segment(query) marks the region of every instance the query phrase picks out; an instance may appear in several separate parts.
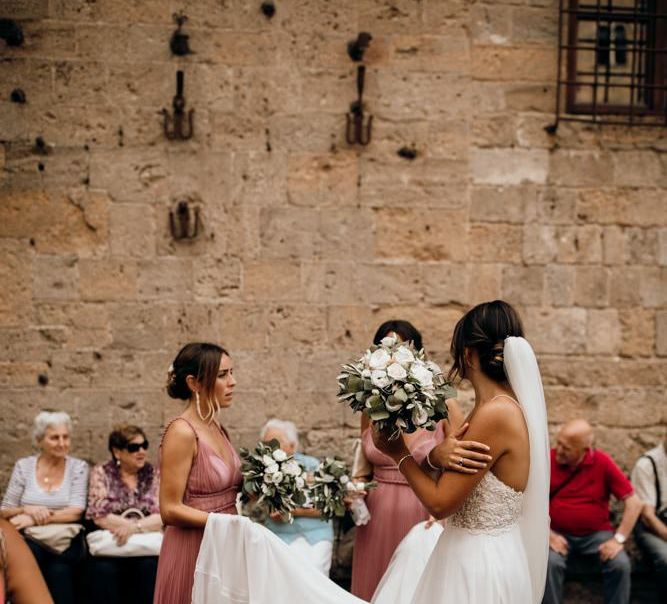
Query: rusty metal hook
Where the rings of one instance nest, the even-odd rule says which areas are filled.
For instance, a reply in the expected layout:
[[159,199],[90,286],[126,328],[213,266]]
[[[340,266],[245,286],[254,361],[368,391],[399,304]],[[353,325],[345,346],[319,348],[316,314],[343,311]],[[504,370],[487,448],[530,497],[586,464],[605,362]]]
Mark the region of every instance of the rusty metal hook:
[[185,99],[183,95],[184,83],[184,72],[178,69],[177,74],[177,91],[172,103],[173,109],[173,113],[171,116],[166,108],[162,110],[164,118],[163,127],[165,136],[169,140],[189,140],[194,134],[193,117],[194,109],[190,109],[186,115],[185,108]]
[[371,140],[373,115],[369,115],[367,119],[365,119],[363,104],[363,96],[365,80],[365,65],[360,65],[357,69],[357,100],[350,105],[350,111],[346,116],[346,140],[348,144],[359,144],[365,146],[369,144]]
[[171,210],[169,216],[170,229],[172,236],[175,240],[194,239],[198,236],[200,228],[200,215],[199,208],[195,207],[193,211],[187,201],[180,201],[177,205],[175,211]]

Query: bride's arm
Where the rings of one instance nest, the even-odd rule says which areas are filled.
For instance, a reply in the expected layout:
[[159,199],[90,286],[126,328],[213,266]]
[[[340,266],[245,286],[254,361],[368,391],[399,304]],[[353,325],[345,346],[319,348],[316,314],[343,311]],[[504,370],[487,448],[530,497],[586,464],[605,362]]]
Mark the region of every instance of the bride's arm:
[[[416,495],[432,516],[441,519],[449,516],[458,510],[486,473],[508,449],[506,444],[519,437],[511,411],[509,414],[507,405],[487,403],[476,413],[467,434],[468,438],[488,444],[492,460],[487,467],[473,474],[464,474],[456,472],[445,472],[436,483],[411,457],[405,458],[401,465],[400,469]],[[410,453],[402,438],[390,442],[385,435],[374,432],[375,445],[398,462]]]
[[164,437],[162,444],[159,493],[159,505],[161,518],[164,525],[204,528],[209,514],[183,504],[183,498],[197,445],[196,438],[192,430],[182,421],[174,421],[168,429]]

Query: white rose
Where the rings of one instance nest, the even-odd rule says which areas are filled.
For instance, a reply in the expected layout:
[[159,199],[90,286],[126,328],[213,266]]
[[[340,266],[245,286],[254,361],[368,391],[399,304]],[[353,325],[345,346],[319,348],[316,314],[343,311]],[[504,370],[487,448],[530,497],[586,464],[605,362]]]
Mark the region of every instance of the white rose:
[[369,361],[369,366],[371,370],[385,369],[390,362],[391,358],[387,351],[381,348],[379,348],[371,354]]
[[349,476],[345,475],[342,475],[339,480],[342,485],[346,485],[349,481]]
[[401,366],[406,367],[416,359],[413,354],[409,348],[405,346],[401,346],[393,355],[394,362],[399,363]]
[[299,465],[294,461],[291,461],[284,463],[282,469],[285,474],[293,476],[298,476],[301,472]]
[[405,379],[408,375],[405,369],[398,363],[394,361],[387,369],[387,374],[395,380],[401,380]]
[[266,484],[262,484],[261,486],[261,490],[264,495],[267,495],[269,492],[269,488]]
[[279,484],[282,482],[283,478],[283,473],[279,471],[271,475],[270,480],[275,484]]
[[272,475],[278,472],[279,472],[279,466],[275,462],[271,465],[266,467],[265,470],[265,474],[268,475]]
[[381,341],[382,346],[389,347],[393,347],[397,342],[397,338],[393,336],[385,336]]
[[419,382],[421,386],[426,387],[432,387],[433,383],[433,375],[430,370],[421,364],[416,364],[412,366],[410,371],[411,375]]
[[379,388],[383,388],[389,385],[390,381],[387,376],[386,371],[378,369],[372,371],[371,376],[371,381],[373,385]]
[[428,414],[423,408],[419,407],[415,407],[412,412],[412,421],[415,426],[421,426],[428,421]]
[[299,476],[299,477],[296,478],[296,484],[297,488],[302,489],[304,488],[305,484],[305,482],[303,478]]
[[273,456],[267,455],[266,454],[262,456],[262,461],[265,467],[267,467],[275,465],[275,460],[271,457]]
[[431,361],[426,361],[426,366],[434,375],[438,375],[442,374],[442,369],[435,362]]
[[370,369],[365,369],[361,372],[361,376],[364,378],[369,378],[371,377],[371,373]]
[[276,449],[273,453],[272,455],[275,460],[279,462],[284,462],[287,458],[287,456],[286,452],[281,449]]

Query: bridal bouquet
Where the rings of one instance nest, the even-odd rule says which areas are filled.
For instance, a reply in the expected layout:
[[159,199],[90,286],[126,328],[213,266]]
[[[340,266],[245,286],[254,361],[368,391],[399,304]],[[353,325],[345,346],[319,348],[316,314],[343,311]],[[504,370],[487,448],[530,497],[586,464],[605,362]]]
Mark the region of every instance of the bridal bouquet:
[[[330,519],[344,516],[346,510],[344,499],[347,492],[354,490],[354,486],[350,479],[347,464],[338,458],[326,457],[321,462],[314,474],[311,483],[309,495],[315,508],[319,510],[323,517]],[[364,489],[375,487],[377,483],[365,483]]]
[[292,522],[292,512],[295,508],[303,506],[307,499],[305,477],[303,468],[294,460],[293,456],[280,449],[278,441],[274,440],[267,443],[259,442],[253,451],[243,448],[240,451],[243,479],[241,500],[245,502],[253,499],[270,514],[277,511]]
[[456,390],[444,376],[439,366],[426,358],[424,350],[417,351],[411,343],[400,342],[394,337],[384,337],[379,345],[373,346],[356,362],[343,365],[338,380],[339,390],[338,394],[339,400],[347,402],[353,410],[366,412],[380,429],[392,429],[392,436],[397,436],[400,431],[410,433],[419,428],[434,430],[438,422],[448,416],[445,400],[456,396]]

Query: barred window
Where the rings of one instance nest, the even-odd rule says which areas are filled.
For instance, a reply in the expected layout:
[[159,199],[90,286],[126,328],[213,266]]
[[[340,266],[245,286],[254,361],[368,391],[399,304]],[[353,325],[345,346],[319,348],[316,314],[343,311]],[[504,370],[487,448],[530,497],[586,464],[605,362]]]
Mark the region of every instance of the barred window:
[[559,71],[556,127],[559,120],[632,125],[667,125],[667,0],[560,0],[559,31]]

